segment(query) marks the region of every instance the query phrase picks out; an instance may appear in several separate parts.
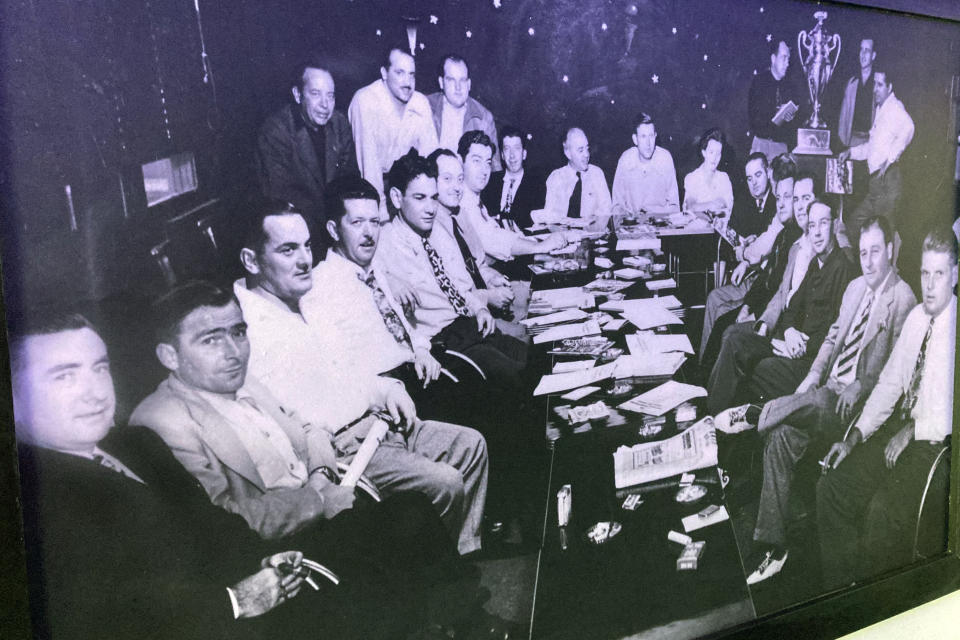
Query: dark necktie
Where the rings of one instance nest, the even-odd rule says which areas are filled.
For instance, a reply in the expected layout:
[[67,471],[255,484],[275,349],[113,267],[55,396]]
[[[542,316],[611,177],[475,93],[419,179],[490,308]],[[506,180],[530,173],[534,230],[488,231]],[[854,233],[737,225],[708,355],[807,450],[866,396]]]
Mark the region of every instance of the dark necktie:
[[371,289],[375,303],[387,329],[399,344],[412,348],[410,337],[399,316],[393,309],[388,300],[386,295],[377,282],[374,272],[372,270],[364,277],[361,273],[356,274],[358,278]]
[[934,318],[931,316],[928,327],[923,339],[916,364],[911,379],[910,383],[902,401],[900,415],[901,419],[904,423],[911,420],[911,414],[918,400],[918,392],[925,363],[926,351],[928,343],[932,333]]
[[861,349],[867,323],[874,299],[872,292],[868,301],[852,330],[848,333],[836,365],[836,378],[842,378],[848,374],[853,368],[856,361],[856,357]]
[[504,212],[508,213],[510,212],[514,196],[513,189],[515,182],[515,178],[511,178],[508,185],[507,190],[507,195],[505,204],[503,210]]
[[308,126],[308,128],[315,152],[319,169],[319,174],[324,184],[327,180],[326,171],[326,138],[325,127],[321,126],[314,128]]
[[422,238],[422,242],[433,270],[436,281],[440,289],[446,296],[457,314],[461,316],[471,316],[465,300],[462,295],[456,288],[450,279],[444,268],[441,258],[435,249],[426,238]]
[[577,178],[573,191],[570,197],[568,206],[567,217],[572,218],[581,218],[582,181],[581,172],[576,172]]
[[486,285],[479,271],[479,268],[474,256],[470,250],[469,246],[464,237],[458,221],[458,213],[452,212],[453,233],[463,258],[467,270],[470,275],[476,289],[485,289]]

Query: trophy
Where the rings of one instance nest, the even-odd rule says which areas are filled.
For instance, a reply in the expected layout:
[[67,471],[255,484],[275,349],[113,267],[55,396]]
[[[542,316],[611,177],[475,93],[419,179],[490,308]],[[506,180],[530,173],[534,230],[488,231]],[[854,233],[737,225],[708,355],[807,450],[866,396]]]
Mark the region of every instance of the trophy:
[[798,34],[798,55],[806,79],[812,106],[812,114],[806,124],[807,128],[799,128],[797,132],[797,146],[794,153],[830,155],[830,132],[820,116],[822,96],[836,66],[841,48],[841,40],[839,34],[829,34],[824,27],[823,23],[828,14],[824,11],[819,11],[814,14],[817,24],[810,32],[802,31]]

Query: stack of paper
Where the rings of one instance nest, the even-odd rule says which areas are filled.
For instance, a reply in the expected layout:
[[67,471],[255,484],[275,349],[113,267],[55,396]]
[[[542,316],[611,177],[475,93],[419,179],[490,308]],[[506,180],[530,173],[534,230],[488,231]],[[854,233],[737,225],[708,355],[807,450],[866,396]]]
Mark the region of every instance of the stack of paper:
[[650,299],[632,300],[628,304],[624,304],[622,315],[639,329],[650,329],[661,326],[677,324],[682,324],[682,320],[674,313]]
[[668,278],[664,279],[647,281],[646,285],[647,289],[651,291],[657,291],[669,288],[676,288],[677,284],[673,278]]
[[595,300],[592,294],[585,293],[581,287],[562,288],[536,291],[532,293],[529,305],[529,314],[543,314],[565,309],[578,308],[590,308],[595,306]]
[[657,251],[661,250],[661,242],[659,238],[653,237],[644,238],[624,238],[617,241],[616,251],[652,250]]
[[643,270],[631,267],[625,267],[614,271],[614,275],[618,278],[626,280],[634,280],[640,278],[647,277],[648,273]]
[[552,374],[562,373],[566,373],[586,369],[593,368],[597,361],[593,359],[587,359],[585,360],[578,360],[563,362],[559,362],[555,363],[551,372]]
[[578,309],[568,309],[545,315],[526,318],[518,322],[532,330],[543,328],[568,322],[573,322],[586,319],[589,315],[585,312]]
[[619,408],[655,416],[660,416],[683,403],[697,397],[704,397],[708,394],[705,389],[700,387],[671,380],[620,405]]
[[582,323],[563,324],[548,329],[533,337],[533,343],[538,344],[571,338],[574,338],[601,334],[600,324],[595,320],[592,319]]
[[615,362],[597,367],[572,372],[555,374],[547,374],[542,377],[533,394],[535,396],[550,394],[594,384],[613,376],[615,371]]
[[650,380],[668,378],[674,375],[686,359],[685,354],[674,352],[654,358],[632,355],[621,356],[612,364],[616,366],[615,377],[619,379],[626,378],[640,378]]
[[631,355],[649,357],[657,357],[661,354],[673,352],[680,352],[690,354],[694,353],[690,340],[686,334],[656,334],[651,331],[641,331],[626,337],[627,346]]
[[592,281],[583,287],[584,291],[599,293],[615,293],[632,286],[633,283],[624,281],[606,278],[602,278]]
[[673,295],[667,295],[654,298],[607,300],[598,307],[602,311],[610,311],[621,312],[630,311],[639,314],[643,314],[652,305],[656,305],[663,309],[674,310],[681,308],[681,302]]

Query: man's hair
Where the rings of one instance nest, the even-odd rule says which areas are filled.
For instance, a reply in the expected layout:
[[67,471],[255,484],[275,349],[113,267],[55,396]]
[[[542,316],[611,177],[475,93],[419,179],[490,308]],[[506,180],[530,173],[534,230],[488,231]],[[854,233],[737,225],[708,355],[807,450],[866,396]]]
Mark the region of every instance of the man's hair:
[[566,146],[568,138],[573,130],[579,130],[583,133],[585,137],[589,138],[583,128],[579,126],[572,126],[565,129],[561,137],[561,141],[562,145]]
[[814,194],[819,193],[817,177],[814,174],[814,173],[808,170],[798,170],[795,175],[795,184],[796,184],[803,180],[811,180]]
[[809,206],[807,210],[809,215],[810,210],[816,205],[821,205],[827,208],[830,214],[831,219],[836,219],[836,213],[834,207],[833,207],[824,201],[818,198],[811,201]]
[[765,154],[762,152],[757,151],[752,153],[749,155],[745,164],[745,167],[755,160],[760,160],[763,168],[765,170],[769,169],[770,165]]
[[270,198],[256,198],[249,202],[247,209],[251,212],[248,217],[243,238],[243,248],[250,249],[258,255],[262,252],[267,239],[264,227],[265,219],[272,216],[287,215],[300,215],[306,222],[306,218],[297,207],[290,203],[282,200]]
[[293,68],[290,80],[290,87],[296,87],[301,90],[303,89],[303,76],[308,68],[315,68],[326,72],[332,76],[329,67],[328,61],[321,55],[316,53],[312,53]]
[[[408,152],[394,162],[387,175],[387,190],[395,188],[405,193],[410,183],[420,175],[425,175],[430,178],[437,179],[437,173],[436,165],[420,155],[415,148],[411,148]],[[394,215],[398,212],[394,206],[391,199],[387,197],[387,202],[391,211]]]
[[633,123],[633,128],[634,134],[640,125],[649,124],[656,126],[653,119],[647,112],[639,112],[635,117]]
[[860,230],[861,238],[867,230],[876,227],[882,232],[885,245],[889,243],[893,242],[893,233],[891,225],[888,219],[884,216],[870,216],[862,224]]
[[702,152],[706,150],[708,143],[712,140],[716,141],[723,146],[724,144],[723,134],[719,128],[712,128],[703,133],[699,141],[699,150]]
[[792,50],[789,43],[786,39],[780,38],[772,38],[770,42],[769,49],[770,55],[778,55],[780,46],[781,43],[787,46],[788,50]]
[[924,239],[922,245],[922,252],[932,251],[936,252],[947,253],[950,257],[951,264],[957,264],[958,254],[957,239],[951,228],[945,225],[937,225],[929,230]]
[[526,149],[527,140],[525,132],[518,128],[510,125],[507,125],[502,128],[499,133],[499,145],[502,152],[504,140],[509,137],[516,137],[520,139],[522,148]]
[[447,61],[464,64],[468,70],[468,79],[469,77],[469,65],[463,56],[453,53],[447,53],[441,58],[437,69],[439,78],[445,78],[445,65]]
[[496,154],[497,150],[495,143],[490,138],[487,134],[479,130],[471,130],[464,133],[459,140],[457,152],[464,161],[469,150],[472,145],[476,144],[489,147],[491,150],[492,157]]
[[886,62],[886,58],[882,59],[877,58],[872,65],[872,70],[873,74],[882,73],[884,77],[886,85],[895,86],[896,84],[896,72],[892,72]]
[[325,214],[328,219],[337,222],[346,214],[345,202],[349,200],[371,200],[376,202],[379,208],[380,197],[375,187],[357,174],[348,174],[339,177],[327,184],[325,198]]
[[179,285],[157,298],[151,305],[154,337],[157,343],[175,344],[183,321],[192,312],[202,307],[222,308],[232,303],[240,304],[231,289],[223,289],[208,281],[194,280]]
[[97,328],[83,315],[76,312],[59,310],[55,311],[39,310],[35,312],[7,312],[11,372],[17,373],[22,363],[21,353],[24,342],[30,337],[44,335],[49,335],[86,328],[99,334]]
[[448,149],[440,147],[436,149],[428,155],[426,159],[434,166],[439,175],[439,171],[438,162],[439,158],[445,156],[454,158],[460,160],[459,156],[454,152]]
[[385,69],[389,70],[390,66],[390,57],[393,51],[397,51],[405,55],[412,57],[414,56],[410,52],[409,46],[398,42],[393,42],[387,44],[382,51],[381,58],[381,67]]
[[770,164],[772,172],[773,182],[778,183],[786,179],[792,179],[796,177],[797,169],[797,165],[795,157],[789,153],[782,153],[773,158]]

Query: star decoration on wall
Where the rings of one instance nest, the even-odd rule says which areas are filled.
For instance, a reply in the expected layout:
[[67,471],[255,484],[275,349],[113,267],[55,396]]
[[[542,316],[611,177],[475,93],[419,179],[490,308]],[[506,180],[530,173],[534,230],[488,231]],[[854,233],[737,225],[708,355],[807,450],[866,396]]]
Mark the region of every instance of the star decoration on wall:
[[562,81],[566,84],[569,80],[568,76],[565,73],[562,77]]
[[602,31],[606,31],[608,28],[607,22],[606,24],[605,22],[601,24],[601,29]]
[[434,25],[438,24],[438,17],[435,15],[430,15],[429,18],[429,22]]
[[501,8],[502,4],[501,0],[493,0],[493,4],[494,8],[499,9]]
[[529,133],[527,133],[526,137],[528,141],[533,139],[533,135]]
[[758,73],[757,69],[754,69],[753,71],[753,75],[756,76]]
[[466,29],[465,36],[468,38],[472,38],[472,31],[468,29],[467,31]]
[[764,7],[761,6],[759,9],[760,13],[764,13]]
[[673,27],[671,31],[672,31],[672,34],[676,35],[678,31],[676,27]]
[[658,74],[653,74],[651,78],[651,82],[654,84],[658,84],[660,79]]
[[422,41],[420,44],[419,42],[419,48],[420,50],[424,50],[425,49],[425,45]]
[[768,43],[772,41],[772,34],[767,34],[765,39]]
[[379,29],[377,29],[376,32],[376,36],[378,37],[382,36],[382,31]]
[[701,104],[701,109],[704,110],[707,108],[707,105],[704,103]]
[[534,36],[535,34],[535,30],[532,26],[528,29],[528,33],[530,36]]
[[706,53],[705,55],[704,53],[703,58],[704,61],[708,61],[709,57]]

